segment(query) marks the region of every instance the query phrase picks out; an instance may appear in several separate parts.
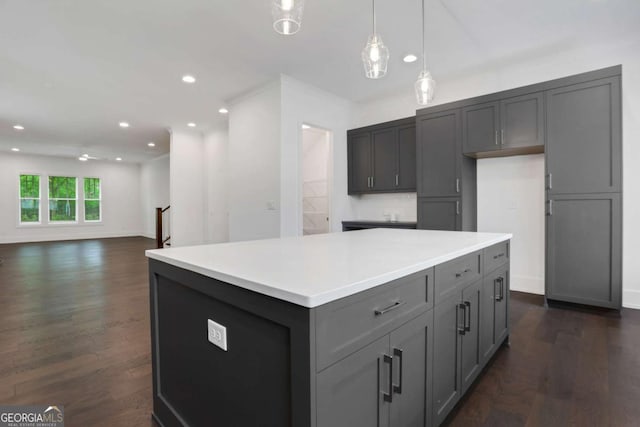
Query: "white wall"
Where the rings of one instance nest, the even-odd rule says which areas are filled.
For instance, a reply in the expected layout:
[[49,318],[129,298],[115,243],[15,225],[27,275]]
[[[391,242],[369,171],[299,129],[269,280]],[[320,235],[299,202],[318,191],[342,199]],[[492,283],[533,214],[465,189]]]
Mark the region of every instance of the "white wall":
[[229,241],[228,199],[229,191],[235,191],[234,187],[229,189],[228,171],[228,128],[226,124],[222,127],[209,131],[204,137],[204,163],[206,203],[205,230],[205,241],[210,244]]
[[[142,235],[140,179],[140,166],[136,164],[95,161],[80,162],[76,159],[49,156],[27,155],[16,153],[0,153],[0,200],[2,200],[0,212],[0,243],[99,238]],[[46,196],[47,187],[45,179],[47,175],[86,177],[101,177],[102,195],[102,221],[98,223],[83,223],[81,215],[82,209],[78,208],[79,223],[71,225],[41,225],[19,226],[19,175],[25,173],[42,174],[41,196]],[[43,197],[41,214],[45,219],[47,215],[46,197]]]
[[229,240],[234,241],[278,237],[280,233],[280,168],[281,164],[280,151],[281,104],[280,83],[278,81],[231,102],[229,118],[228,167],[228,187]]
[[170,144],[170,184],[171,206],[170,213],[171,235],[171,243],[172,247],[201,244],[205,242],[205,228],[204,224],[205,210],[205,200],[204,147],[203,136],[198,132],[172,130]]
[[[640,238],[640,188],[632,184],[640,181],[640,169],[633,166],[640,158],[640,99],[640,40],[621,40],[616,45],[592,44],[587,48],[556,52],[550,55],[529,58],[512,64],[490,63],[481,69],[470,70],[465,76],[447,80],[442,76],[435,76],[438,86],[434,105],[513,88],[619,64],[623,65],[623,173],[624,195],[623,218],[623,306],[640,308],[640,263],[634,261],[640,257],[640,247],[636,243]],[[407,91],[400,95],[359,106],[351,127],[361,126],[411,115],[417,107],[411,91],[413,82],[407,82]],[[479,230],[488,230],[494,227],[480,218],[508,217],[507,207],[503,203],[495,206],[479,205]],[[521,162],[520,166],[528,170],[535,170],[537,161],[528,155],[525,159],[515,157],[500,159],[500,166],[507,170],[514,168]],[[540,257],[539,239],[533,239],[521,253],[513,252],[513,258]],[[487,181],[479,175],[485,172],[483,162],[479,162],[478,188],[479,194],[487,194]],[[541,277],[544,273],[542,264],[538,264],[537,271],[522,271],[523,275],[530,274],[534,277]],[[524,217],[513,226],[523,230],[531,220]],[[539,222],[530,225],[539,229],[534,232],[542,236],[544,229]],[[510,191],[525,191],[530,182],[521,187]]]
[[281,88],[282,92],[281,105],[281,125],[282,133],[280,155],[280,189],[281,201],[280,232],[281,236],[291,236],[302,235],[302,187],[301,172],[302,156],[301,151],[302,132],[301,127],[303,123],[330,131],[332,135],[331,148],[333,173],[329,184],[331,188],[331,220],[330,231],[341,231],[341,221],[353,217],[352,201],[347,195],[347,159],[346,132],[352,120],[353,104],[342,98],[286,76],[281,76]]
[[155,239],[155,233],[156,207],[166,208],[170,203],[170,160],[169,153],[155,159],[145,162],[141,164],[141,175],[140,179],[142,208],[141,212],[142,218],[143,236]]

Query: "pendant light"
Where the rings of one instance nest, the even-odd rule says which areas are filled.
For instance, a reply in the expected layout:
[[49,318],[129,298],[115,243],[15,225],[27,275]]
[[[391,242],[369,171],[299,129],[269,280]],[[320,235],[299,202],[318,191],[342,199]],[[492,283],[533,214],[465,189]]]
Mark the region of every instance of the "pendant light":
[[375,0],[372,0],[373,6],[373,33],[369,37],[367,43],[362,52],[362,59],[365,70],[366,77],[372,79],[377,79],[385,76],[389,57],[389,50],[384,44],[380,36],[376,32]]
[[436,84],[435,80],[432,77],[426,66],[425,34],[425,19],[424,0],[422,0],[422,51],[423,67],[415,84],[415,90],[417,101],[419,105],[426,105],[433,100]]
[[273,27],[278,34],[288,35],[292,35],[298,32],[301,27],[301,22],[304,6],[304,0],[272,0],[271,5],[273,21]]

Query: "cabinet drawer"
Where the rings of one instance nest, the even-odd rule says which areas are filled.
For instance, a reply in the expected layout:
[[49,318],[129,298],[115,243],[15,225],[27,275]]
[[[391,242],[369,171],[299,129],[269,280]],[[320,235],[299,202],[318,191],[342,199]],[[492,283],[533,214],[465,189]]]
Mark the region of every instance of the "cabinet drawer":
[[491,272],[494,269],[508,261],[510,256],[510,248],[509,241],[505,241],[484,249],[484,269],[485,273]]
[[316,309],[316,367],[318,372],[366,345],[433,306],[433,269],[429,269],[345,298],[321,306]]
[[464,286],[473,282],[481,278],[482,274],[482,251],[478,251],[435,266],[435,297],[436,303],[446,298],[452,294],[461,291]]

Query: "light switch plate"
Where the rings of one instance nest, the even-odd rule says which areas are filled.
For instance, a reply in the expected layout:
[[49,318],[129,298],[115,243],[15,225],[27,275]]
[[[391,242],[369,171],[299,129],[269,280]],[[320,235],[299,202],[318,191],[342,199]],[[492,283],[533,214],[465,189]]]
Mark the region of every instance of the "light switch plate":
[[208,341],[225,351],[227,351],[227,338],[226,327],[208,318]]

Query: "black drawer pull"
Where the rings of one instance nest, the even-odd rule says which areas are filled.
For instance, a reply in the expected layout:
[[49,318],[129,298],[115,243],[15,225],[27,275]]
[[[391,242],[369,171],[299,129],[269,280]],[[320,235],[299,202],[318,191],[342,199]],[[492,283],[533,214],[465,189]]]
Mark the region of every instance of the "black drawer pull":
[[464,303],[465,307],[466,305],[465,312],[465,319],[464,328],[466,332],[470,332],[471,330],[471,306],[470,302],[466,301]]
[[465,269],[463,272],[456,273],[456,277],[460,277],[466,273],[470,272],[473,270],[470,268]]
[[373,313],[377,316],[383,315],[404,305],[407,302],[401,301],[396,301],[396,302],[389,306],[381,310],[376,309]]
[[[456,319],[458,324],[457,325],[457,329],[460,335],[465,335],[466,317],[466,305],[464,304],[458,304],[456,307]],[[463,312],[463,322],[462,326],[460,326],[459,321],[459,312],[460,308]]]
[[492,259],[497,259],[505,255],[505,253],[501,253],[492,257],[494,258]]
[[[496,294],[495,299],[495,300],[499,302],[503,300],[504,298],[504,279],[503,277],[499,277],[494,280],[494,293]],[[499,292],[496,292],[495,287],[496,282],[499,286]]]

